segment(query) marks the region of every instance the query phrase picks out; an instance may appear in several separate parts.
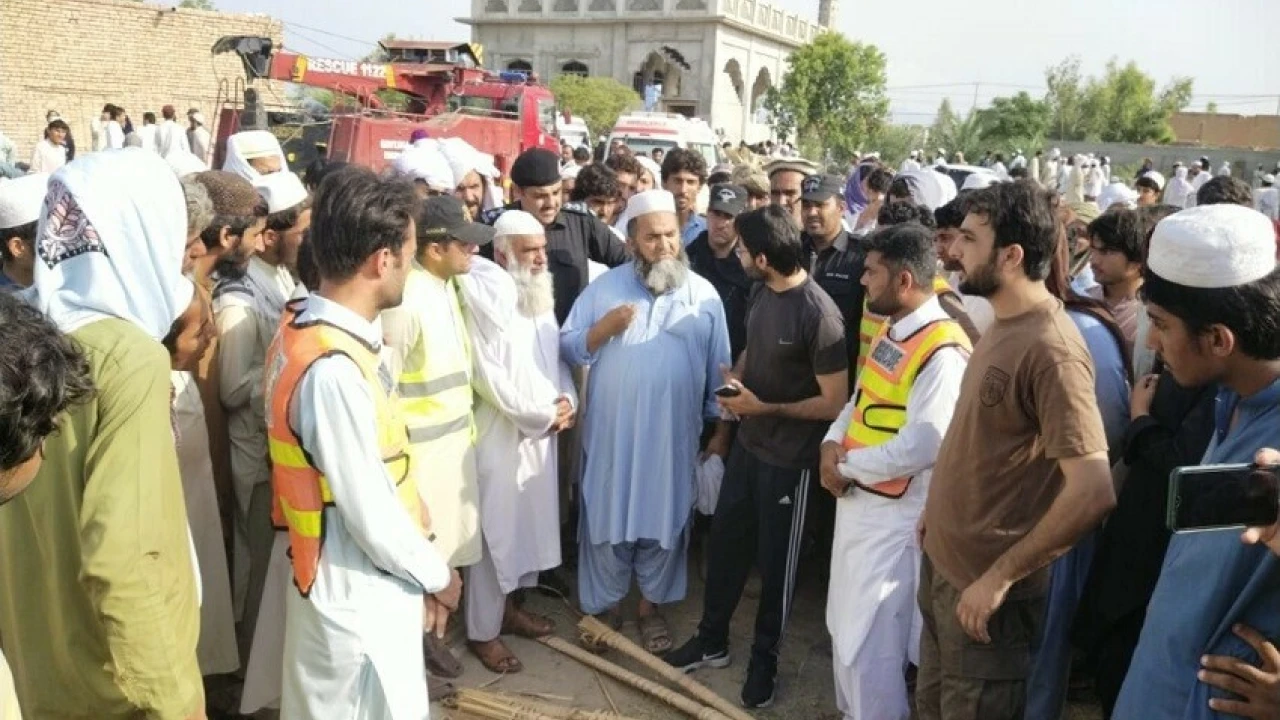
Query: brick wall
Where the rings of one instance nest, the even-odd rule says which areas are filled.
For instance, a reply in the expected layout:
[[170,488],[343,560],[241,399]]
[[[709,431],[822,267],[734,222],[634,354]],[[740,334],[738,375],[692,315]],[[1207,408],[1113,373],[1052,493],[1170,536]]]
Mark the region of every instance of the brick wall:
[[1240,148],[1280,149],[1280,116],[1274,115],[1245,116],[1229,114],[1187,113],[1174,114],[1170,122],[1179,143],[1195,143],[1208,146],[1220,146]]
[[[91,123],[108,101],[125,108],[135,125],[141,125],[143,112],[153,111],[160,120],[162,105],[174,105],[184,126],[186,109],[199,107],[213,123],[221,79],[232,89],[245,72],[235,53],[211,57],[210,47],[222,35],[262,35],[274,38],[278,47],[283,36],[281,24],[268,16],[238,15],[157,6],[129,0],[0,0],[0,130],[17,144],[20,158],[26,159],[42,135],[46,111],[55,108],[70,125],[79,151],[92,149]],[[285,97],[281,85],[258,83],[264,101],[272,103]]]

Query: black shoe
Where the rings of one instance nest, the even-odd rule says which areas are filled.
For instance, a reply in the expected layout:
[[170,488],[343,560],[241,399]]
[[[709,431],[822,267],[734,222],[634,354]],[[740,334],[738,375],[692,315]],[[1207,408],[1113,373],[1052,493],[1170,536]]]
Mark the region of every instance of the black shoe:
[[669,664],[687,673],[703,667],[722,668],[726,667],[730,664],[731,660],[726,648],[711,648],[706,645],[699,636],[696,635],[683,645],[666,653],[662,658]]
[[774,700],[775,688],[776,670],[766,668],[762,665],[752,662],[749,667],[746,681],[741,692],[741,700],[744,707],[750,709],[768,708]]

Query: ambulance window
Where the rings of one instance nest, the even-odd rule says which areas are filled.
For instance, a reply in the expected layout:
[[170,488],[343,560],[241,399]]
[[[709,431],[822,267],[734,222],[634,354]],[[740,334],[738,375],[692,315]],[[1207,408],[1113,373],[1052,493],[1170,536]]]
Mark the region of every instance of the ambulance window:
[[719,163],[717,157],[716,146],[712,144],[698,143],[689,143],[688,147],[703,156],[708,168],[712,167]]
[[542,98],[537,101],[538,119],[540,131],[547,134],[554,134],[556,129],[556,119],[557,115],[555,103],[553,99]]

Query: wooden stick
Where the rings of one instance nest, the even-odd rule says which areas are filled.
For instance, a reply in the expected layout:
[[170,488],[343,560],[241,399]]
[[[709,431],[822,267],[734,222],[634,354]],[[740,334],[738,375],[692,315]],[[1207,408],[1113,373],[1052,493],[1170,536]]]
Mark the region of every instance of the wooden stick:
[[538,641],[574,659],[619,681],[654,697],[698,720],[728,720],[727,716],[712,707],[707,707],[654,682],[622,668],[607,660],[553,635],[537,639]]
[[595,645],[602,645],[619,651],[640,663],[680,689],[693,698],[717,710],[733,720],[754,720],[754,718],[721,696],[695,680],[684,672],[650,653],[629,639],[593,617],[588,615],[579,620],[578,627],[585,641]]
[[619,714],[602,711],[585,710],[539,702],[521,697],[503,694],[496,694],[470,689],[460,689],[456,698],[455,705],[459,710],[494,720],[545,720],[632,720]]
[[606,700],[614,713],[619,713],[619,709],[608,691],[599,672],[595,671],[593,674],[597,680],[599,686]]

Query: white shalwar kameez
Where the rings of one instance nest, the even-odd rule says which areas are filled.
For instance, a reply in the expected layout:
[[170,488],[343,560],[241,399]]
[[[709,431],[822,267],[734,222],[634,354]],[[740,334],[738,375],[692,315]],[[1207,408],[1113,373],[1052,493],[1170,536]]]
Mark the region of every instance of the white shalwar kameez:
[[[315,720],[423,720],[430,716],[422,642],[424,593],[437,593],[450,583],[450,569],[402,507],[379,453],[374,401],[359,367],[347,357],[330,355],[315,362],[299,381],[290,410],[290,422],[297,428],[301,444],[327,479],[335,502],[324,510],[325,530],[315,582],[307,598],[293,588],[288,594],[281,718]],[[318,295],[310,295],[298,322],[325,321],[376,347],[383,345],[379,326]],[[393,386],[389,373],[382,373],[388,389]]]
[[471,567],[465,585],[468,638],[486,643],[500,635],[506,595],[517,588],[534,586],[539,571],[556,567],[561,563],[557,439],[550,429],[556,418],[556,400],[563,395],[573,403],[576,394],[568,366],[560,360],[558,326],[552,309],[532,319],[517,312],[517,288],[506,269],[481,258],[473,258],[471,272],[459,278],[462,303],[472,345],[477,436],[476,450],[483,552],[480,563]]
[[[906,401],[906,424],[895,437],[882,444],[846,453],[838,468],[842,476],[868,484],[905,476],[915,476],[904,496],[894,500],[855,489],[838,500],[826,620],[833,639],[833,665],[837,705],[846,720],[907,720],[911,715],[904,675],[907,662],[917,663],[922,620],[915,600],[921,553],[915,538],[915,529],[927,496],[932,467],[955,408],[968,355],[957,347],[948,347],[938,350],[919,373]],[[935,297],[894,324],[889,331],[893,339],[907,338],[929,322],[949,318]],[[852,417],[857,393],[828,431],[824,441],[842,443]]]
[[240,668],[230,583],[222,524],[219,512],[203,404],[196,381],[191,372],[171,372],[174,395],[173,409],[177,450],[190,533],[197,557],[201,588],[200,627],[197,656],[201,674],[207,676],[233,672]]

